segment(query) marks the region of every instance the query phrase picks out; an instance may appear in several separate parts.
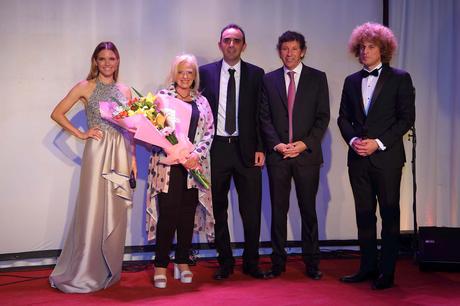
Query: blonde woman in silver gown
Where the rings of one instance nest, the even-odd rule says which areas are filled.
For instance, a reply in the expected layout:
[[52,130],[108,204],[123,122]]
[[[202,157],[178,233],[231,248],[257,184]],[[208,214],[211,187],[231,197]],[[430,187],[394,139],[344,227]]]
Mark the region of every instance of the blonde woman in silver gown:
[[[121,128],[101,118],[99,107],[99,101],[111,101],[113,97],[122,102],[132,97],[128,86],[117,83],[119,64],[120,60],[118,50],[112,42],[101,42],[94,51],[91,61],[91,69],[87,79],[77,83],[55,108],[50,117],[67,131],[85,142],[85,146],[82,159],[79,190],[74,213],[62,252],[50,277],[51,286],[67,293],[85,293],[105,289],[120,280],[126,233],[127,211],[132,199],[132,191],[129,185],[130,170],[137,174],[134,143],[129,135],[125,135]],[[82,101],[85,107],[89,130],[83,131],[76,128],[65,115],[78,101]]]

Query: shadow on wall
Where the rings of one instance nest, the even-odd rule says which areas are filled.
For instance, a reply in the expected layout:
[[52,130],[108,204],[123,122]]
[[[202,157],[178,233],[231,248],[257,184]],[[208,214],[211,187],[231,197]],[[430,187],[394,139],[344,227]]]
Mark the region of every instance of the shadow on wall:
[[[47,146],[53,153],[53,154],[64,162],[70,164],[75,164],[81,167],[81,156],[83,151],[84,143],[82,144],[80,152],[75,152],[71,149],[67,143],[67,139],[73,136],[69,133],[56,124],[57,129],[59,130],[57,134],[54,134],[54,129],[47,135],[46,139],[48,139],[54,135],[56,136],[52,140],[52,146]],[[73,116],[70,120],[72,124],[77,128],[83,130],[87,130],[87,122],[85,110],[81,110]]]
[[326,224],[327,216],[329,209],[329,204],[331,201],[331,194],[329,185],[328,180],[328,173],[330,172],[332,159],[332,138],[331,134],[330,129],[327,129],[322,142],[323,158],[324,162],[320,170],[320,176],[319,187],[316,199],[316,209],[318,221],[318,228],[319,240],[328,240],[326,232]]
[[[49,149],[55,157],[70,166],[74,168],[71,179],[71,183],[67,188],[68,199],[66,204],[55,200],[59,198],[57,195],[61,194],[63,190],[52,190],[49,196],[48,222],[44,222],[47,224],[45,237],[53,237],[55,234],[54,222],[52,222],[56,217],[56,211],[59,211],[63,206],[67,207],[65,221],[64,230],[60,239],[60,247],[62,247],[72,218],[79,187],[80,169],[82,161],[81,157],[84,149],[84,142],[78,143],[75,151],[68,145],[68,139],[74,137],[54,122],[54,126],[47,134],[43,141],[44,146]],[[76,127],[83,130],[87,130],[87,123],[85,110],[83,109],[76,113],[73,117],[68,120]],[[52,176],[52,181],[57,182],[62,180],[61,173],[50,173]],[[57,183],[52,186],[60,186]],[[50,119],[52,125],[53,121]]]

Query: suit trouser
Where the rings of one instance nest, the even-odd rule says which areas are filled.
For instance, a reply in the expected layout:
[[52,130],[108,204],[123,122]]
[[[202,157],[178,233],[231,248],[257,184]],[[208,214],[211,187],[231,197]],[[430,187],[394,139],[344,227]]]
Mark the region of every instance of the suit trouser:
[[159,215],[157,226],[157,233],[155,255],[154,265],[157,267],[167,267],[170,260],[169,254],[174,236],[177,229],[177,244],[174,262],[179,264],[188,263],[193,233],[195,211],[198,203],[198,190],[195,188],[187,189],[187,170],[181,165],[173,165],[170,169],[170,180],[168,193],[162,193],[158,194]]
[[279,161],[275,164],[268,165],[268,169],[272,210],[271,236],[273,252],[271,257],[273,266],[284,268],[286,263],[287,255],[285,248],[287,236],[287,216],[289,208],[289,202],[291,187],[291,180],[294,179],[295,186],[301,219],[301,233],[303,260],[306,265],[315,266],[319,265],[320,255],[318,237],[318,227],[316,211],[316,198],[319,182],[320,165],[299,165],[298,160],[296,158]]
[[[360,246],[361,255],[361,263],[360,270],[364,272],[375,271],[379,268],[380,272],[385,274],[392,275],[394,274],[398,251],[400,228],[400,187],[402,167],[393,168],[389,167],[377,168],[373,166],[369,158],[365,158],[350,165],[349,170],[349,176],[355,201],[356,216],[358,231],[358,238]],[[379,205],[379,210],[382,221],[381,240],[382,238],[381,253],[381,260],[378,268],[377,251],[376,214],[377,198]]]
[[257,266],[259,258],[259,246],[261,214],[261,171],[260,167],[247,167],[243,164],[238,142],[229,143],[215,139],[212,146],[211,153],[211,173],[212,189],[213,209],[215,221],[215,244],[218,255],[218,260],[220,265],[233,268],[234,262],[228,226],[228,195],[232,176],[234,181],[238,196],[239,211],[242,219],[244,234],[244,241],[243,264],[246,268],[250,269]]

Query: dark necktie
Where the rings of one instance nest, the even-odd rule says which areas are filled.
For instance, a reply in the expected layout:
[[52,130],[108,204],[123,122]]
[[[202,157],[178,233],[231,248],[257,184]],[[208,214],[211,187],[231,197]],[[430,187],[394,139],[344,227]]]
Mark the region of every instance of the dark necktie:
[[293,110],[295,98],[295,86],[294,71],[290,71],[287,73],[289,76],[290,80],[288,88],[288,111],[289,131],[289,142],[292,142],[293,134],[292,122]]
[[370,75],[377,77],[378,77],[380,68],[378,69],[374,69],[373,71],[369,72],[363,69],[361,72],[362,76],[362,78],[366,78]]
[[230,136],[234,133],[236,129],[236,97],[235,76],[234,78],[235,69],[232,68],[228,69],[229,75],[230,73],[227,89],[227,100],[226,107],[225,126],[225,130]]

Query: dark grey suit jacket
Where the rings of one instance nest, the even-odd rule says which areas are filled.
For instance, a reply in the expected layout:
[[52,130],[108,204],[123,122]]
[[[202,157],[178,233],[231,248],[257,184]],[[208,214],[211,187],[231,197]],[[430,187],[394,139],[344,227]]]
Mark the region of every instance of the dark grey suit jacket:
[[[300,164],[306,165],[321,164],[323,161],[321,141],[326,130],[330,119],[329,96],[327,80],[325,73],[310,67],[303,65],[302,71],[297,88],[293,111],[293,142],[301,140],[307,145],[308,149],[300,154],[297,158]],[[278,143],[289,143],[289,128],[286,87],[285,83],[283,67],[265,75],[264,82],[262,104],[260,112],[261,125],[263,137],[267,148],[267,164],[274,164],[283,160],[283,156],[273,149]]]

